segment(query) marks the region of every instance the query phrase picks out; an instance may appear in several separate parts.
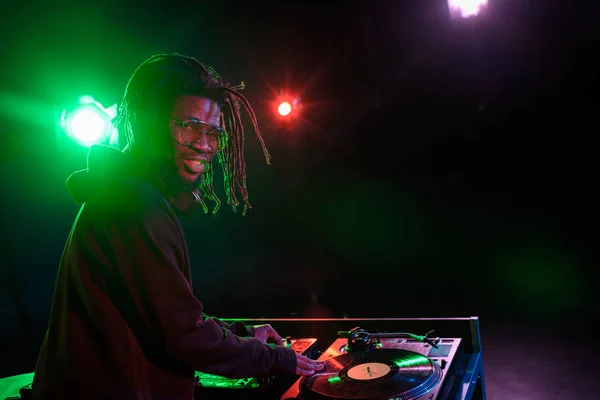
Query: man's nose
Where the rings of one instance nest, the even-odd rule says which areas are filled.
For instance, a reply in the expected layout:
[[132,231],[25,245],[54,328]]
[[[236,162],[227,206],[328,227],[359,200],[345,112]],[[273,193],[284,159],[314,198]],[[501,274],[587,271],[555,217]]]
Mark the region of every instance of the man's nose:
[[212,148],[209,135],[208,135],[204,133],[199,135],[200,136],[197,141],[195,141],[191,146],[199,151],[206,152],[211,152],[215,150]]

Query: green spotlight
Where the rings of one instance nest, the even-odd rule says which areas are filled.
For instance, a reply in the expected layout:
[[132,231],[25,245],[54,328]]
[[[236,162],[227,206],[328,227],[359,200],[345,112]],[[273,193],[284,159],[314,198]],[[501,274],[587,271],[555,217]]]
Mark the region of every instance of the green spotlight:
[[96,142],[102,135],[106,128],[105,120],[98,113],[91,110],[83,110],[78,112],[71,120],[71,131],[75,139],[82,142]]
[[112,124],[112,120],[116,115],[116,104],[108,108],[105,108],[90,96],[84,96],[80,98],[78,106],[69,111],[63,110],[61,117],[61,127],[70,139],[82,146],[88,147],[94,144],[115,144],[117,140],[117,134]]

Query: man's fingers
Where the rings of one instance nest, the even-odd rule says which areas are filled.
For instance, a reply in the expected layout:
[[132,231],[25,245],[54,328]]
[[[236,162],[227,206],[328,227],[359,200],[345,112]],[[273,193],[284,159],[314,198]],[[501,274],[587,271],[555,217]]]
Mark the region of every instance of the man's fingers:
[[284,343],[282,338],[270,324],[267,325],[269,332],[269,336],[274,340],[277,345],[283,345]]
[[305,376],[309,376],[314,374],[316,372],[313,370],[307,370],[299,368],[297,368],[296,373],[296,375]]
[[315,369],[314,364],[302,361],[298,363],[296,373],[298,375],[306,376],[311,375],[315,373]]
[[272,338],[278,346],[279,345],[283,345],[284,343],[282,337],[273,330],[272,332],[273,332]]
[[259,338],[262,341],[266,343],[270,340],[274,342],[278,345],[283,345],[284,343],[282,338],[270,324],[265,324],[263,325],[259,325],[255,326],[256,332],[255,337]]
[[297,375],[306,376],[312,375],[317,371],[324,369],[324,365],[320,364],[315,364],[317,365],[297,366],[296,373]]
[[306,358],[304,361],[305,361],[305,365],[310,369],[314,369],[319,370],[323,369],[325,365],[325,361],[319,361]]
[[314,374],[317,371],[323,370],[325,366],[325,362],[321,361],[312,360],[306,357],[301,355],[297,355],[297,365],[296,374],[299,375],[305,376]]
[[300,368],[307,369],[311,369],[311,364],[305,360],[299,360],[298,365]]

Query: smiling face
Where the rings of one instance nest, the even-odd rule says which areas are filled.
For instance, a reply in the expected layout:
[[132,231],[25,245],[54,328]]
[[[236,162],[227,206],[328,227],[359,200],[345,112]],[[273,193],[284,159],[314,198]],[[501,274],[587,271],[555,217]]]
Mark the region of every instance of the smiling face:
[[[215,128],[220,128],[220,107],[218,103],[205,97],[190,95],[182,95],[177,98],[172,108],[170,128],[174,150],[174,163],[179,177],[184,185],[191,185],[198,182],[207,165],[215,154],[217,150],[216,146],[212,143],[209,135],[203,134],[196,134],[192,125],[185,123],[176,123],[172,121],[201,121]],[[195,137],[197,140],[188,140],[189,137]]]

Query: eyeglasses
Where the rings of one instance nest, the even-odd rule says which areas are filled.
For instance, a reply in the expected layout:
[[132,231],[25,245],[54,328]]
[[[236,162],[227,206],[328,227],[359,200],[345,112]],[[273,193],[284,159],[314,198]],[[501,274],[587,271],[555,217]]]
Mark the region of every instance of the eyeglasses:
[[180,132],[181,141],[185,144],[189,146],[196,143],[204,136],[206,136],[208,144],[213,150],[219,151],[224,149],[227,144],[229,136],[223,128],[215,127],[197,119],[184,120],[172,119],[172,123],[171,126],[175,125],[181,127]]

